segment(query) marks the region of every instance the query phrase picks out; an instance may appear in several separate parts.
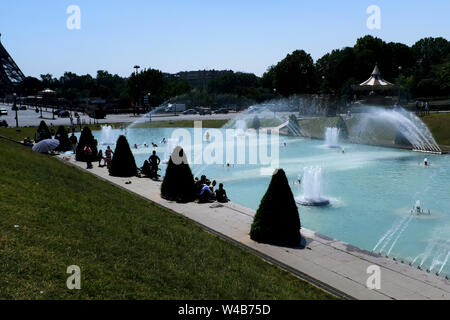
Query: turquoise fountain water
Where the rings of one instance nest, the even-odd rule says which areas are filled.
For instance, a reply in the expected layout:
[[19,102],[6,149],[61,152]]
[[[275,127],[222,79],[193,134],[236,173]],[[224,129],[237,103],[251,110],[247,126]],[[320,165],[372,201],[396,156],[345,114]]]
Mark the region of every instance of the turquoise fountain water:
[[[450,248],[450,193],[448,188],[450,179],[450,157],[446,155],[427,155],[429,166],[423,166],[424,155],[405,150],[360,145],[340,144],[346,150],[323,148],[323,141],[280,136],[280,167],[286,171],[294,196],[301,196],[298,186],[298,176],[308,167],[320,167],[323,176],[320,194],[331,202],[327,207],[299,207],[300,217],[304,227],[370,251],[397,258],[414,266],[440,274],[450,274],[449,256]],[[197,177],[203,174],[224,184],[228,194],[232,201],[256,210],[270,182],[270,176],[261,176],[260,165],[226,165],[222,164],[202,165],[191,164],[192,170]],[[139,149],[132,149],[139,167],[150,155],[154,148],[143,146],[154,142],[158,144],[157,153],[164,159],[168,145],[158,143],[165,137],[169,142],[175,129],[132,129],[125,130],[108,130],[108,134],[114,137],[125,133],[131,145],[138,144]],[[227,135],[227,139],[247,139],[246,158],[250,156],[249,145],[256,143],[257,135],[248,134],[240,137]],[[418,200],[425,211],[430,210],[431,215],[417,215],[410,212]],[[200,147],[193,141],[179,141],[189,154],[196,147]],[[94,136],[100,141],[103,132],[93,132]],[[203,141],[200,150],[205,150],[210,145]],[[203,136],[208,132],[212,133],[212,129],[203,129]],[[193,129],[182,129],[189,133],[193,136]],[[224,157],[228,151],[224,145]],[[225,135],[226,130],[219,130]],[[164,175],[165,166],[161,167]]]

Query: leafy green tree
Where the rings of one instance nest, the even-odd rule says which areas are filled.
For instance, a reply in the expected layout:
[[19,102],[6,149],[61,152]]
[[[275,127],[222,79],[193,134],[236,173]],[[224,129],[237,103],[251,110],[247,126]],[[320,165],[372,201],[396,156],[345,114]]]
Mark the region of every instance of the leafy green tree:
[[131,150],[128,142],[125,136],[121,135],[118,139],[116,144],[116,148],[109,168],[109,172],[111,176],[120,177],[131,177],[137,175],[137,168],[134,156]]
[[262,199],[258,210],[255,215],[253,223],[251,227],[250,236],[254,241],[275,245],[288,246],[296,246],[300,245],[301,237],[300,231],[301,225],[297,206],[284,170],[278,169],[273,176],[267,191]]
[[446,93],[447,96],[450,96],[450,59],[447,60],[449,61],[442,65],[441,71],[439,75],[440,88],[443,93]]
[[273,81],[274,89],[280,94],[284,96],[289,96],[295,94],[312,93],[316,91],[317,87],[317,78],[315,66],[312,57],[303,50],[297,50],[292,53],[287,55],[286,58],[281,61],[274,67],[273,73]]
[[22,95],[27,96],[33,96],[38,94],[38,92],[44,89],[43,86],[42,82],[38,79],[34,77],[26,77],[19,85],[19,90]]
[[162,72],[160,70],[152,69],[147,69],[149,70],[142,71],[137,74],[133,73],[130,77],[128,81],[127,87],[131,97],[135,103],[143,105],[143,98],[150,93],[153,104],[153,106],[159,105],[163,101],[164,85],[164,80]]

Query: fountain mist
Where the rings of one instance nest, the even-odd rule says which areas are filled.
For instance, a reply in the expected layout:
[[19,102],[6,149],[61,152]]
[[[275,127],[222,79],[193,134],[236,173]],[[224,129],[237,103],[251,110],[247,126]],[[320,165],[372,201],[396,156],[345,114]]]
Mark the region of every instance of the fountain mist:
[[303,188],[303,196],[297,197],[295,201],[301,205],[308,206],[327,206],[330,202],[329,200],[322,197],[322,169],[319,167],[305,167],[304,169],[303,178],[301,183]]

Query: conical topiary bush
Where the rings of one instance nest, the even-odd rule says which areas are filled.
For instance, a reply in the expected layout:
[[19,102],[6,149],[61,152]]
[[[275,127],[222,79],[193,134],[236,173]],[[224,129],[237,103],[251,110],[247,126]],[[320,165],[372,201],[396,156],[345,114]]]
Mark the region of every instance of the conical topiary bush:
[[76,161],[87,162],[87,156],[84,154],[84,150],[85,146],[89,146],[91,148],[92,152],[91,161],[95,161],[96,160],[98,151],[97,150],[97,145],[96,140],[95,140],[89,127],[85,127],[82,132],[80,136],[79,142],[76,151]]
[[59,126],[59,127],[54,138],[60,141],[60,145],[54,150],[64,152],[72,150],[71,142],[70,141],[68,137],[68,134],[64,126]]
[[278,169],[273,176],[270,184],[266,193],[262,199],[258,210],[255,215],[250,234],[251,239],[258,242],[276,245],[289,246],[296,246],[300,245],[301,238],[300,231],[301,225],[297,206],[286,176],[284,170]]
[[109,170],[110,176],[121,177],[131,177],[137,175],[137,167],[135,161],[135,159],[128,142],[125,136],[121,135],[117,141],[116,146]]
[[35,141],[38,142],[44,140],[53,138],[52,137],[50,131],[46,123],[42,120],[37,130],[35,137]]
[[161,186],[161,196],[165,199],[185,203],[194,201],[196,197],[194,178],[185,154],[181,147],[176,147],[169,160],[164,179]]

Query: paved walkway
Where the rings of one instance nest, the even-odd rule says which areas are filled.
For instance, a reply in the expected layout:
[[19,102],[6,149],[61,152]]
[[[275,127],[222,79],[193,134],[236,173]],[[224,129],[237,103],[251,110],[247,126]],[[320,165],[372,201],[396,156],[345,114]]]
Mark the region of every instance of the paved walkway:
[[[342,242],[331,239],[307,229],[302,229],[302,236],[306,239],[305,248],[289,248],[260,244],[251,240],[248,234],[255,212],[250,209],[231,203],[218,207],[218,204],[180,204],[164,200],[160,196],[160,182],[154,182],[146,178],[122,178],[110,177],[106,169],[95,166],[91,173],[101,178],[158,204],[192,220],[211,232],[215,233],[253,252],[272,263],[276,264],[333,293],[345,298],[366,299],[450,299],[450,281],[395,261],[371,253]],[[368,277],[367,268],[373,265],[379,266],[381,271],[381,290],[369,290],[366,286]],[[74,162],[74,155],[61,155],[61,160],[83,169],[87,167],[85,163]],[[131,184],[124,183],[131,180]]]
[[[132,123],[136,121],[142,122],[155,121],[168,121],[191,120],[229,120],[234,118],[240,114],[238,113],[204,115],[184,115],[179,113],[177,114],[153,114],[151,119],[147,116],[143,115],[135,116],[131,114],[108,114],[105,119],[96,120],[100,124],[125,123]],[[52,123],[56,126],[62,125],[69,126],[70,124],[70,118],[62,118],[56,117],[53,119],[52,113],[50,107],[46,112],[44,108],[43,115],[44,119],[40,119],[40,113],[36,113],[34,108],[18,111],[19,127],[36,126],[43,120],[48,124]],[[0,116],[0,121],[5,119],[10,127],[15,127],[16,123],[15,118],[15,111],[11,110],[12,105],[4,105],[0,103],[0,108],[6,108],[8,115],[4,116]],[[80,112],[82,125],[93,124],[95,120],[88,116]],[[74,123],[77,123],[75,118]]]

